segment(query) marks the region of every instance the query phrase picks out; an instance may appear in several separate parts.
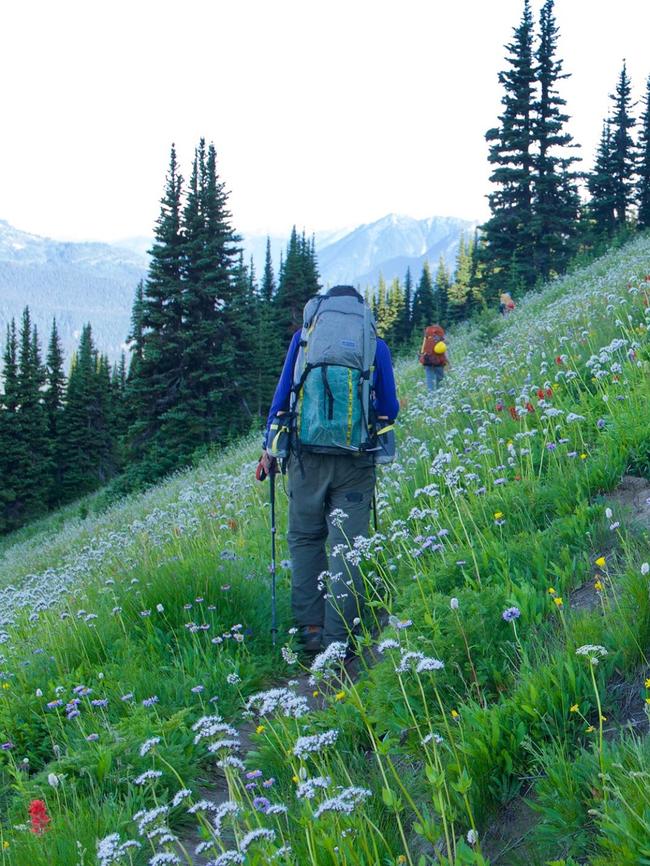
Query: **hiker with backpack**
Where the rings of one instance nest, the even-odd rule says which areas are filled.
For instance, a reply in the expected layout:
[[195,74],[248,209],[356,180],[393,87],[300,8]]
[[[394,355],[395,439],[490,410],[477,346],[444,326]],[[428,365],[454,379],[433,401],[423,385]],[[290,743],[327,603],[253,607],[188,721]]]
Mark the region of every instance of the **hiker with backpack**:
[[[360,294],[352,286],[336,286],[306,303],[302,328],[292,338],[269,413],[263,453],[260,461],[261,475],[272,473],[281,457],[288,474],[289,504],[288,540],[292,572],[292,610],[305,652],[318,653],[334,642],[347,642],[363,615],[365,591],[356,557],[346,557],[356,537],[367,536],[375,488],[377,463],[390,462],[394,455],[393,423],[399,411],[390,352],[385,342],[377,337],[373,313]],[[326,543],[331,547],[328,561]]]
[[447,346],[444,340],[445,334],[444,328],[436,324],[425,328],[422,346],[419,356],[419,361],[424,367],[427,387],[430,391],[439,389],[443,381],[445,368],[449,363],[447,352]]
[[499,312],[504,316],[515,310],[515,304],[509,292],[501,292],[499,299]]

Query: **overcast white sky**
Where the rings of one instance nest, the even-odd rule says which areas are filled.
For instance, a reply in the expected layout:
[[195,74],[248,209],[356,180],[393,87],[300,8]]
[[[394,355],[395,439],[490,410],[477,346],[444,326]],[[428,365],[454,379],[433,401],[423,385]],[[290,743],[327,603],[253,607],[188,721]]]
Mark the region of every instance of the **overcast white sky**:
[[[284,232],[295,222],[309,231],[363,223],[393,211],[421,217],[437,214],[479,219],[486,215],[487,167],[484,131],[495,123],[499,107],[498,70],[503,67],[504,45],[521,16],[522,0],[219,0],[3,0],[0,4],[0,111],[0,216],[21,229],[58,238],[111,240],[132,235],[148,235],[157,216],[171,142],[175,140],[185,175],[200,135],[215,142],[237,229]],[[556,0],[556,16],[561,29],[559,52],[572,76],[563,86],[573,131],[588,167],[624,56],[639,99],[649,72],[650,1],[640,0]],[[532,0],[536,16],[541,0]]]

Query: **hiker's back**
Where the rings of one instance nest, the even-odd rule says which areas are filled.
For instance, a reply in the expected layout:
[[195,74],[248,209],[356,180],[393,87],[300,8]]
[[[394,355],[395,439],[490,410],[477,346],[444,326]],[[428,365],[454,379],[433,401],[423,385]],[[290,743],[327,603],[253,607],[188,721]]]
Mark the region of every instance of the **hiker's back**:
[[377,343],[375,323],[373,313],[360,295],[327,295],[315,297],[306,305],[298,355],[294,370],[292,410],[295,414],[295,431],[298,448],[327,453],[350,453],[368,451],[374,448],[374,422],[370,398],[371,378]]
[[422,366],[445,366],[447,363],[446,346],[444,342],[445,333],[443,327],[436,325],[425,327],[423,342],[419,359]]

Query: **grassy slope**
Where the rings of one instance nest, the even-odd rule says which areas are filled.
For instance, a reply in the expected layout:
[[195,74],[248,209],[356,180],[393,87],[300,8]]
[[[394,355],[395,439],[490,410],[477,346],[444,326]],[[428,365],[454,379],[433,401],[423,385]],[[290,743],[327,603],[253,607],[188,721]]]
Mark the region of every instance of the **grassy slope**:
[[[600,743],[594,682],[602,693],[614,666],[625,672],[644,660],[650,627],[647,581],[639,571],[639,538],[624,536],[612,543],[596,499],[633,462],[642,469],[649,456],[647,337],[640,295],[627,292],[650,270],[650,241],[642,239],[524,302],[484,349],[477,333],[464,332],[454,343],[455,370],[446,391],[430,400],[412,363],[399,367],[400,393],[407,398],[399,462],[383,473],[379,499],[383,532],[364,556],[374,612],[386,605],[395,618],[386,635],[400,645],[377,655],[378,663],[356,686],[338,677],[319,686],[328,697],[326,709],[300,720],[268,717],[257,737],[255,761],[275,785],[258,791],[290,806],[290,819],[266,817],[249,806],[241,813],[241,830],[273,826],[277,840],[251,846],[246,862],[266,862],[285,840],[295,851],[277,863],[416,863],[444,850],[456,863],[482,862],[478,846],[462,840],[473,826],[481,836],[495,809],[519,789],[521,777],[549,767],[554,787],[541,779],[536,798],[543,817],[528,862],[588,852],[605,864],[634,863],[622,848],[645,829],[625,825],[629,780],[616,780],[622,795],[604,792],[597,775],[606,761],[645,767],[647,752],[611,755]],[[150,491],[84,520],[56,516],[1,548],[0,586],[14,585],[0,599],[7,625],[0,735],[14,746],[4,752],[5,861],[12,864],[93,863],[95,839],[115,830],[134,836],[132,816],[137,809],[165,801],[182,783],[195,788],[206,764],[206,743],[195,743],[190,726],[203,711],[236,719],[242,697],[290,669],[270,652],[268,629],[268,508],[251,477],[257,444],[252,440]],[[317,800],[295,800],[292,775],[321,773],[337,785],[361,785],[373,794],[351,814],[330,813],[313,821]],[[618,550],[615,569],[605,575],[605,616],[553,604],[549,586],[561,597],[594,575],[594,559],[605,544]],[[332,728],[339,730],[337,747],[298,761],[291,752],[297,735]],[[44,795],[54,820],[43,837],[10,828],[25,821],[27,801]],[[607,645],[611,653],[593,669],[574,650],[586,643]],[[444,670],[418,673],[408,651],[444,660]],[[151,766],[164,774],[152,784],[134,785],[133,778]],[[251,802],[236,772],[229,771],[233,797]],[[606,345],[602,377],[584,362]],[[140,743],[154,734],[163,741],[145,757],[139,754]],[[287,625],[288,571],[281,578],[281,612]],[[514,626],[503,621],[501,611],[516,604],[522,613]],[[56,789],[47,787],[48,772],[66,777]],[[72,704],[77,685],[93,690]],[[634,363],[625,355],[635,341],[640,343]],[[540,402],[536,391],[550,386],[554,393]],[[511,419],[507,408],[517,405],[520,417]],[[370,819],[376,830],[360,833]]]

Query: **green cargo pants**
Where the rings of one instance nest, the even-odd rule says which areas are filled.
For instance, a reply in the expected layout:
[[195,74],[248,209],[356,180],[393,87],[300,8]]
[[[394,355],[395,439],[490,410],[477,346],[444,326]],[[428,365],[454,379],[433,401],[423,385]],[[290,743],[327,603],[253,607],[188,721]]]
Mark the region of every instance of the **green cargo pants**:
[[[358,568],[346,559],[343,550],[327,559],[326,542],[333,551],[340,545],[349,550],[356,536],[367,536],[376,477],[375,466],[367,456],[356,456],[309,453],[303,451],[299,460],[294,456],[289,460],[288,479],[290,499],[288,541],[292,565],[292,609],[297,626],[317,625],[323,627],[323,645],[347,640],[355,618],[362,616],[364,596],[363,579]],[[330,515],[335,509],[344,512],[345,517],[331,519]]]

